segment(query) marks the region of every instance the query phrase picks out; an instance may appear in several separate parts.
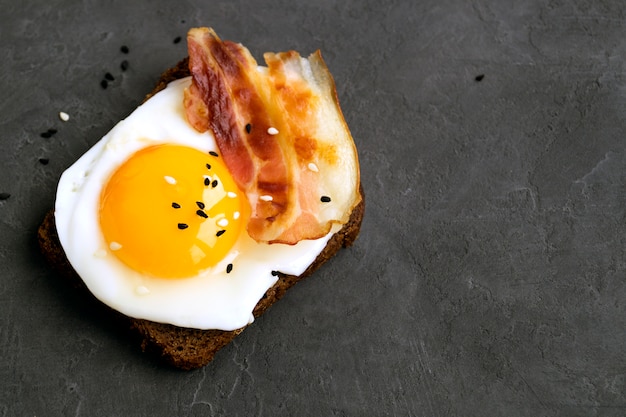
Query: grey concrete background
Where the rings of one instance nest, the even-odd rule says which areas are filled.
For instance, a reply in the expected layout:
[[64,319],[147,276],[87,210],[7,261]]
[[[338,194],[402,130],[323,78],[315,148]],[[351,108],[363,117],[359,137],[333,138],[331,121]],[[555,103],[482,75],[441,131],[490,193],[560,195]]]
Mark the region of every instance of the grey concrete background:
[[[0,416],[622,416],[626,414],[626,121],[626,7],[623,1],[560,0],[546,1],[429,0],[409,1],[132,1],[0,1],[0,192],[11,196],[0,202]],[[122,334],[98,318],[57,279],[39,256],[35,241],[36,228],[52,202],[60,173],[139,103],[160,73],[186,55],[186,43],[173,41],[197,25],[213,26],[223,38],[243,42],[259,60],[263,51],[294,49],[306,54],[320,48],[337,82],[339,98],[359,150],[368,205],[360,239],[308,280],[300,284],[202,370],[185,373],[161,367],[142,355]],[[116,77],[104,91],[99,84],[107,71]],[[58,132],[48,139],[39,136],[53,127]],[[66,111],[72,118],[63,124],[58,111]],[[127,72],[119,68],[124,58],[130,63]]]

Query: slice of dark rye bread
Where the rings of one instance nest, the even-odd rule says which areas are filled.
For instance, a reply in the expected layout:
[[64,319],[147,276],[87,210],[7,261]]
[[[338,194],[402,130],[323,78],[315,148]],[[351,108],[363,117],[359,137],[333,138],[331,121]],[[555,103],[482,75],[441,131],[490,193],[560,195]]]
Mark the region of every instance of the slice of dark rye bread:
[[[54,269],[67,280],[67,284],[72,286],[92,299],[94,305],[122,327],[130,330],[130,334],[139,342],[141,349],[157,358],[161,362],[186,371],[202,367],[212,360],[216,352],[230,342],[245,329],[245,327],[234,331],[212,330],[202,330],[179,327],[172,325],[127,317],[99,302],[88,290],[67,259],[59,241],[55,225],[54,210],[50,210],[46,215],[38,231],[38,242],[44,256]],[[342,248],[352,245],[359,233],[364,213],[364,194],[360,186],[361,201],[352,211],[349,221],[337,233],[333,235],[324,249],[301,276],[288,275],[278,272],[278,280],[264,295],[253,310],[254,317],[258,317],[283,296],[290,287],[311,274],[332,257]],[[146,96],[146,100],[165,87],[169,82],[189,75],[187,58],[162,74],[154,90]]]

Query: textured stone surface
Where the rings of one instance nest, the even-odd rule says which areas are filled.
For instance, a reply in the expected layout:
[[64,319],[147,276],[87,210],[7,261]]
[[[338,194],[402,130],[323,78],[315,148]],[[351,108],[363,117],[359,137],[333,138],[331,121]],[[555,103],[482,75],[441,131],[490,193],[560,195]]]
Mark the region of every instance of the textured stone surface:
[[[198,416],[203,415],[396,416],[621,416],[626,414],[626,121],[626,11],[622,1],[489,1],[437,0],[411,1],[221,1],[205,2],[47,1],[4,2],[0,19],[0,193],[11,193],[0,205],[0,416]],[[358,145],[368,205],[360,241],[296,288],[202,370],[185,374],[156,366],[108,324],[100,322],[47,269],[35,248],[35,228],[52,204],[59,174],[141,101],[159,73],[185,55],[185,42],[173,43],[194,25],[212,25],[223,38],[244,42],[258,59],[263,51],[293,49],[306,53],[321,49],[336,80],[343,110]],[[107,71],[116,77],[104,91],[99,84]],[[58,129],[51,139],[39,137],[50,128]],[[68,123],[58,120],[59,110],[71,115]],[[124,58],[131,64],[126,72],[119,70]]]

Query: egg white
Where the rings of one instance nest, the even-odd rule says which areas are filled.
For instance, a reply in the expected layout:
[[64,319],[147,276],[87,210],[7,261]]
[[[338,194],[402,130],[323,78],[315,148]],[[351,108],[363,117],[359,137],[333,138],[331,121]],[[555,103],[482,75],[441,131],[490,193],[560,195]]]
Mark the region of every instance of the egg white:
[[[253,321],[252,311],[262,296],[277,280],[272,271],[296,275],[303,273],[327,244],[332,232],[322,239],[302,241],[295,245],[261,244],[254,241],[243,231],[230,253],[217,265],[193,277],[184,279],[161,279],[142,275],[119,260],[107,246],[99,222],[99,208],[101,192],[112,173],[133,154],[144,147],[161,144],[174,144],[192,147],[204,152],[218,149],[210,132],[200,134],[186,122],[183,105],[183,91],[190,83],[190,77],[170,83],[167,88],[152,97],[116,126],[67,170],[62,175],[58,186],[55,207],[55,220],[60,241],[70,263],[89,289],[98,299],[112,308],[128,316],[190,328],[232,330],[240,328]],[[233,263],[232,272],[226,273],[227,263]]]

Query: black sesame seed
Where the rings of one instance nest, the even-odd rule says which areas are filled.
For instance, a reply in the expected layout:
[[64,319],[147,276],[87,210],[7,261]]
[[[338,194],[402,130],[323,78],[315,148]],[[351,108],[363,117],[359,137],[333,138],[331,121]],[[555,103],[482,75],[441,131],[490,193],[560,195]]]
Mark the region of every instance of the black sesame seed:
[[204,184],[205,186],[209,186],[211,183],[211,179],[207,177],[208,178],[204,178]]
[[252,127],[250,123],[248,123],[247,125],[246,123],[245,129],[247,133],[250,133],[251,131],[251,127]]
[[320,199],[321,202],[327,203],[331,201],[331,198],[328,196],[322,196]]
[[43,138],[50,138],[55,134],[57,133],[57,130],[53,128],[51,128],[44,132],[39,135]]
[[188,225],[184,223],[178,223],[178,229],[183,230],[189,227],[188,226]]
[[120,67],[122,71],[126,71],[129,67],[129,62],[127,60],[123,60],[120,65]]
[[211,184],[212,188],[214,188],[218,185],[218,181],[217,180],[213,180]]
[[110,73],[109,72],[105,73],[105,76],[104,76],[106,80],[110,81],[114,81],[115,79],[115,77]]
[[207,163],[206,166],[206,168],[210,170],[211,169],[211,165]]
[[0,200],[4,200],[8,199],[11,195],[11,194],[4,192],[2,193],[0,193]]
[[279,272],[275,270],[273,270],[272,272],[271,270],[271,275],[274,276],[278,276],[279,274]]
[[38,162],[39,161],[42,165],[47,165],[49,163],[49,159],[47,158],[39,158]]
[[180,42],[182,38],[179,36],[178,36],[174,38],[173,43],[176,44],[180,43]]
[[171,206],[176,209],[180,208],[181,207],[180,204],[176,203],[177,202],[172,202],[172,205]]
[[197,206],[201,209],[204,209],[205,208],[205,204],[203,202],[199,201],[196,202]]
[[124,45],[122,45],[120,49],[122,53],[127,54],[129,53],[129,50],[128,46]]
[[218,157],[219,156],[217,152],[213,151],[209,151],[209,154],[215,157]]
[[226,268],[226,273],[230,273],[231,272],[233,268],[233,264],[231,263],[229,263]]
[[102,80],[100,83],[101,88],[103,89],[107,89],[108,85],[108,82],[106,80]]
[[201,210],[197,210],[196,213],[199,216],[204,218],[208,218],[208,216],[205,212]]
[[217,232],[216,235],[218,237],[224,234],[226,230],[221,230]]
[[485,75],[484,74],[480,74],[475,77],[475,81],[479,82],[483,80]]

